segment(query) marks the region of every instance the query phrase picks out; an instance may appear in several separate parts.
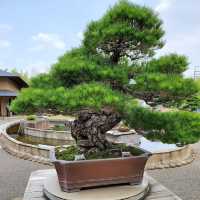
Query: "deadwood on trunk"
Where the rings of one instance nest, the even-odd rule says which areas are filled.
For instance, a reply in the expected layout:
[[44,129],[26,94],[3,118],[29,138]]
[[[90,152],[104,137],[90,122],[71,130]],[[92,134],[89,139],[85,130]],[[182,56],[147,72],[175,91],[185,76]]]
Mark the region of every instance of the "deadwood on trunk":
[[80,151],[84,153],[85,152],[103,150],[107,149],[110,145],[108,141],[106,139],[106,132],[113,128],[113,127],[119,123],[121,119],[119,114],[112,109],[110,108],[105,108],[98,111],[86,110],[79,112],[78,117],[74,122],[72,125],[72,135],[76,142],[79,147]]

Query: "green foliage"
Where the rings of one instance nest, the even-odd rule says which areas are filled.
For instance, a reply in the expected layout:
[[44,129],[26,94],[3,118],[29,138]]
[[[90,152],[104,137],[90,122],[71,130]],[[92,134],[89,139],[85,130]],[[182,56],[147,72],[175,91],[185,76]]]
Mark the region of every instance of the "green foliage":
[[171,75],[169,76],[165,74],[159,73],[144,73],[140,75],[135,78],[137,84],[133,87],[136,91],[153,93],[160,96],[162,98],[174,100],[172,99],[178,99],[187,97],[197,92],[198,88],[194,81],[191,79],[185,79],[177,75]]
[[[174,112],[162,113],[150,111],[142,108],[138,108],[134,98],[137,92],[144,94],[149,93],[159,97],[162,101],[173,101],[177,102],[195,94],[200,87],[191,79],[184,79],[181,73],[187,69],[188,62],[186,57],[175,54],[166,55],[145,64],[137,60],[153,56],[155,50],[161,48],[163,44],[162,38],[164,34],[162,27],[162,22],[154,11],[149,8],[137,5],[126,0],[120,0],[116,5],[109,9],[105,15],[99,20],[89,24],[85,33],[82,46],[65,53],[51,69],[48,74],[42,74],[35,77],[31,80],[31,87],[23,90],[17,98],[11,103],[11,110],[16,113],[54,112],[67,113],[89,108],[90,109],[98,110],[106,106],[114,108],[122,117],[130,127],[149,131],[148,137],[155,139],[159,139],[165,142],[173,142],[191,143],[197,141],[200,137],[200,118],[198,114],[186,112]],[[130,77],[137,81],[135,85],[128,85]],[[71,148],[68,153],[76,153],[76,149]],[[70,155],[68,159],[74,159]]]
[[31,78],[30,86],[34,88],[53,88],[55,85],[54,80],[51,76],[51,74],[41,73],[43,74],[40,74]]
[[75,159],[75,155],[77,155],[79,153],[78,150],[77,146],[70,146],[68,147],[63,150],[59,148],[56,149],[56,158],[60,160],[64,160],[73,161]]
[[83,83],[94,81],[98,81],[110,83],[114,82],[114,81],[119,85],[127,84],[128,82],[128,67],[126,66],[122,66],[122,65],[118,68],[114,67],[107,63],[106,64],[106,60],[102,57],[100,62],[98,57],[88,57],[85,53],[85,52],[84,48],[78,48],[70,51],[65,54],[63,55],[65,56],[60,57],[58,63],[55,64],[52,68],[50,74],[52,78],[53,76],[54,81],[60,86],[69,87]]
[[170,55],[161,56],[160,58],[156,59],[154,59],[147,64],[147,70],[150,72],[155,72],[169,74],[180,74],[187,70],[188,66],[188,61],[187,57],[183,56],[184,55],[172,54],[168,54]]
[[27,72],[22,70],[20,70],[20,71],[15,68],[14,67],[11,71],[11,73],[15,74],[21,77],[25,82],[29,84],[30,80],[30,78]]
[[145,130],[149,132],[146,136],[150,139],[156,140],[160,140],[167,143],[193,143],[198,141],[200,137],[200,115],[196,113],[186,112],[182,111],[172,112],[157,112],[146,109],[139,107],[134,107],[127,112],[124,117],[130,126],[136,129],[140,129]]
[[86,31],[84,35],[84,40],[83,42],[89,54],[97,54],[100,52],[109,57],[113,63],[118,63],[122,57],[126,56],[132,60],[136,60],[147,56],[151,56],[154,54],[154,50],[162,47],[163,45],[162,37],[164,34],[162,27],[162,22],[154,11],[149,8],[140,6],[126,0],[121,0],[113,7],[109,9],[106,13],[100,20],[91,22],[88,26]]
[[66,129],[67,128],[63,125],[55,125],[52,129],[56,131],[65,131]]
[[198,93],[196,94],[191,96],[181,101],[178,106],[180,110],[181,109],[189,111],[197,111],[195,110],[200,109],[200,94]]
[[[179,104],[180,99],[188,98],[189,96],[193,95],[198,92],[199,88],[198,84],[191,79],[187,79],[182,77],[182,73],[187,69],[188,63],[186,56],[182,56],[175,54],[168,54],[170,55],[163,56],[157,59],[154,59],[146,63],[142,63],[141,70],[137,73],[135,77],[136,83],[132,88],[136,93],[144,94],[140,96],[156,103],[163,103],[166,105],[175,104]],[[155,98],[157,102],[155,102]]]
[[29,117],[28,115],[26,119],[29,121],[33,121],[36,120],[36,116],[34,115],[29,115]]
[[125,97],[124,97],[118,92],[114,91],[102,84],[91,83],[89,84],[85,84],[79,85],[70,89],[59,88],[53,89],[44,89],[32,88],[24,89],[20,94],[17,99],[12,102],[11,106],[11,110],[17,113],[30,113],[46,111],[50,110],[53,111],[61,111],[66,113],[86,108],[96,109],[97,110],[103,107],[109,106],[114,108],[118,111],[121,111],[125,101]]
[[[125,152],[129,152],[134,156],[138,156],[144,153],[142,150],[138,149],[137,148],[119,144],[120,145],[114,145],[109,149],[105,149],[104,151],[90,152],[89,152],[85,154],[85,158],[88,160],[98,159],[102,159],[117,158],[123,156],[121,155],[123,151]],[[62,148],[57,148],[56,151],[56,158],[60,160],[65,160],[72,161],[74,160],[76,155],[80,154],[79,149],[76,147],[78,146],[68,146],[70,147]]]

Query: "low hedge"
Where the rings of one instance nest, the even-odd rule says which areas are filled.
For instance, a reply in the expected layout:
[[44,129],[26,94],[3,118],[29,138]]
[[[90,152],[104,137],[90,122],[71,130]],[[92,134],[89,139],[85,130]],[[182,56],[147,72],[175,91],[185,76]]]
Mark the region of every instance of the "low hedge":
[[129,110],[128,110],[124,117],[129,126],[133,127],[133,128],[142,130],[147,131],[146,137],[153,140],[160,140],[166,143],[180,143],[185,144],[197,142],[200,138],[200,115],[197,113],[193,113],[184,111],[166,112],[161,112],[153,111],[143,108],[139,107],[135,107]]

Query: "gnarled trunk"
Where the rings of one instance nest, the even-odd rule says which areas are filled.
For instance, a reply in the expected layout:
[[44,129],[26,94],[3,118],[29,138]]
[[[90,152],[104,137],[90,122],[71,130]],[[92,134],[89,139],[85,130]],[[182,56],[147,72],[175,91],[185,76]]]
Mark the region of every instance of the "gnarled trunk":
[[80,112],[77,119],[72,125],[72,135],[80,149],[83,153],[91,151],[95,151],[107,149],[110,145],[108,141],[106,139],[106,132],[111,129],[120,122],[121,119],[119,114],[118,113],[113,111],[113,109],[108,108],[104,108],[103,110],[97,111],[85,110]]

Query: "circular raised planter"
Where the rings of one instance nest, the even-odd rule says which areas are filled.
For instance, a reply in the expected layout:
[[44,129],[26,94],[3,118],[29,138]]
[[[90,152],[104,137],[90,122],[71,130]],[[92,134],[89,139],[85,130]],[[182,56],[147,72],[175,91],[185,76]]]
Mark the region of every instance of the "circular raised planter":
[[130,185],[112,186],[96,188],[92,189],[82,190],[78,192],[69,193],[65,192],[63,192],[60,188],[58,180],[56,173],[49,175],[49,177],[45,180],[44,185],[44,193],[47,198],[51,200],[103,200],[129,200],[127,199],[134,200],[139,200],[144,199],[144,197],[148,194],[149,188],[149,184],[146,175],[144,175],[143,182],[139,185]]
[[[48,120],[48,119],[43,118],[39,119],[41,118],[38,119],[34,121],[24,121],[23,124],[23,134],[29,136],[40,138],[42,138],[49,139],[66,141],[70,144],[74,144],[74,139],[72,138],[70,129],[69,125],[69,121],[65,121],[63,120],[61,121],[57,124]],[[51,129],[52,125],[62,125],[60,124],[64,125],[65,123],[66,130],[62,131],[58,131]]]
[[183,147],[178,147],[177,149],[173,150],[158,152],[154,152],[147,162],[146,169],[151,169],[149,170],[156,169],[169,168],[178,167],[191,163],[194,159],[194,153],[192,147],[189,145],[187,145]]
[[49,147],[45,146],[41,147],[24,143],[16,140],[8,135],[7,133],[7,129],[12,128],[20,124],[21,120],[16,120],[14,121],[8,122],[0,126],[0,134],[1,132],[0,138],[0,142],[3,149],[13,155],[20,158],[30,160],[41,163],[51,165],[50,158],[52,154],[53,149],[52,148],[54,147]]
[[71,133],[70,131],[58,131],[50,130],[40,129],[25,127],[24,130],[24,134],[29,136],[42,138],[58,140],[66,141],[71,142],[72,145],[74,143],[74,139],[72,138]]

